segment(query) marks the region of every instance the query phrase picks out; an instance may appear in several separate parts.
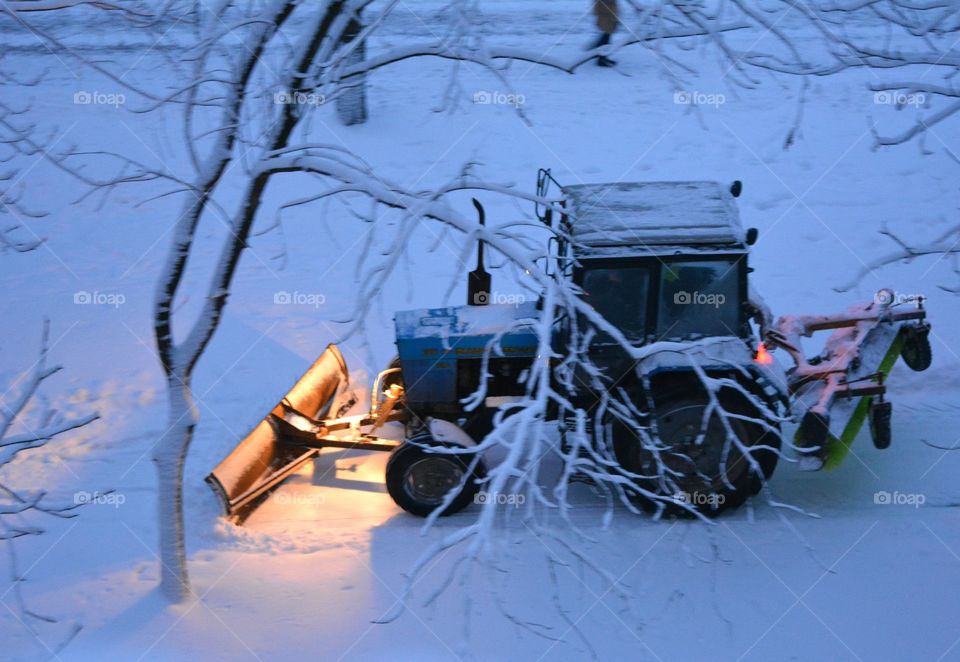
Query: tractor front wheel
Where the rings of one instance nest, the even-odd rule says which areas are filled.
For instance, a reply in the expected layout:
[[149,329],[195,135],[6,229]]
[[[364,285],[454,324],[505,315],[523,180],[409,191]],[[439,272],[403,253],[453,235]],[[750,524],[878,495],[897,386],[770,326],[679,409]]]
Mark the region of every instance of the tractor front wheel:
[[444,516],[453,514],[463,509],[472,502],[479,489],[479,481],[487,474],[482,459],[463,453],[438,452],[439,449],[455,449],[460,447],[453,444],[438,442],[428,433],[423,432],[413,437],[399,446],[392,452],[386,467],[386,488],[395,503],[409,513],[422,517],[428,516],[444,503],[450,493],[459,490],[452,500],[440,514]]

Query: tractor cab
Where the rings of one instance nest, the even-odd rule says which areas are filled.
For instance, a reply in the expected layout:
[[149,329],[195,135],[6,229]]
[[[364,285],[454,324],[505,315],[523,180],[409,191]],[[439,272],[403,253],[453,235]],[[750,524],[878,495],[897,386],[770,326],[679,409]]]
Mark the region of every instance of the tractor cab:
[[562,273],[582,289],[585,300],[637,345],[662,340],[687,340],[718,336],[749,337],[747,290],[748,233],[743,230],[731,191],[716,182],[654,182],[567,186],[562,189],[569,216],[565,221],[570,239],[559,259]]

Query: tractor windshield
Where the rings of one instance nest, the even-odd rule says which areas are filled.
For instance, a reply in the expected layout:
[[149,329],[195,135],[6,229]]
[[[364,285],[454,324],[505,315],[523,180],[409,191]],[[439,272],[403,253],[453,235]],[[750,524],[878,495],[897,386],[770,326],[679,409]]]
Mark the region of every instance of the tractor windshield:
[[738,259],[715,260],[665,262],[661,268],[661,280],[658,304],[658,316],[657,333],[659,338],[685,338],[728,335],[739,336],[741,317],[741,295],[740,264]]
[[587,302],[630,340],[643,340],[647,332],[647,296],[651,278],[650,271],[643,267],[614,267],[610,268],[591,268],[584,273],[582,285]]
[[[652,340],[685,339],[718,336],[740,336],[742,332],[743,272],[744,266],[739,255],[725,259],[650,259],[629,263],[619,260],[585,264],[580,283],[586,301],[609,322],[616,327],[632,342],[646,343]],[[596,339],[602,344],[611,343],[613,339],[601,332]]]

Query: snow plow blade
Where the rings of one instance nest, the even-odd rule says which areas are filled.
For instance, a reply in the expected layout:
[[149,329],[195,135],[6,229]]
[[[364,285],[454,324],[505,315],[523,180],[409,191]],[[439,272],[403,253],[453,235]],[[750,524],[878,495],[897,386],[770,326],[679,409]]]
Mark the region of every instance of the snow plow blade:
[[331,343],[308,370],[268,414],[207,477],[206,481],[218,496],[229,519],[241,523],[277,485],[319,453],[319,448],[299,444],[289,433],[292,427],[306,432],[329,414],[336,415],[347,391],[348,375],[345,361],[337,346]]

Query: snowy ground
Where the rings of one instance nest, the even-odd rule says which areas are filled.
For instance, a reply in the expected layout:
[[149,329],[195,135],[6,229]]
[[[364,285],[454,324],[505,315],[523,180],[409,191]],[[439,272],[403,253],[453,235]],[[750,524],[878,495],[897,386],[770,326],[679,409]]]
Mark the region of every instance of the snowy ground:
[[[30,227],[49,241],[37,254],[4,254],[0,268],[6,286],[2,369],[8,377],[30,365],[44,315],[53,319],[53,358],[67,367],[49,390],[69,394],[69,407],[99,410],[102,420],[19,462],[16,481],[42,481],[64,497],[114,489],[124,503],[90,505],[77,520],[50,523],[48,535],[17,545],[32,608],[62,620],[33,634],[0,609],[5,659],[46,658],[73,620],[85,626],[60,659],[226,659],[298,657],[341,659],[578,659],[590,656],[669,660],[728,659],[960,660],[960,628],[953,608],[960,579],[960,454],[934,450],[921,441],[954,447],[958,439],[958,303],[936,285],[950,281],[949,265],[932,258],[870,274],[855,293],[832,290],[889,245],[876,231],[883,223],[917,237],[934,237],[957,212],[959,167],[943,153],[957,144],[957,126],[944,124],[927,140],[928,156],[913,145],[873,152],[867,118],[900,127],[910,114],[875,104],[864,72],[814,82],[800,140],[787,152],[781,148],[794,116],[794,88],[767,81],[756,91],[730,90],[712,64],[686,90],[727,97],[717,108],[679,105],[649,52],[636,48],[619,53],[619,70],[584,69],[574,76],[514,64],[509,74],[532,125],[524,125],[509,106],[472,104],[474,91],[508,92],[487,74],[463,70],[461,108],[437,113],[450,65],[409,61],[370,79],[371,122],[343,129],[325,108],[315,126],[318,141],[342,143],[371,161],[385,177],[423,188],[447,180],[467,161],[478,162],[484,176],[531,189],[537,167],[550,167],[562,182],[692,179],[744,180],[741,216],[761,233],[753,254],[754,280],[776,312],[829,312],[869,297],[880,285],[929,296],[935,365],[920,377],[899,365],[890,380],[895,409],[893,447],[879,453],[863,433],[844,466],[832,473],[804,474],[782,462],[773,483],[778,497],[820,517],[789,516],[794,532],[765,504],[724,517],[714,525],[650,521],[619,511],[608,531],[599,526],[599,506],[584,488],[578,515],[594,557],[630,589],[626,604],[574,563],[553,567],[554,543],[532,537],[518,520],[504,528],[499,572],[477,572],[468,587],[455,584],[432,606],[422,602],[445,576],[449,557],[430,570],[402,618],[387,625],[371,624],[393,608],[404,574],[427,543],[469,516],[461,513],[422,538],[421,522],[400,512],[381,487],[384,457],[329,452],[282,487],[241,529],[224,523],[203,478],[343,326],[338,323],[352,302],[355,253],[368,236],[338,205],[286,214],[283,229],[256,238],[245,256],[225,322],[201,364],[195,385],[203,417],[189,458],[186,485],[190,567],[198,601],[171,608],[156,593],[154,474],[148,451],[163,429],[163,391],[149,326],[152,291],[178,204],[168,199],[136,207],[152,190],[124,188],[100,206],[96,197],[73,204],[82,190],[39,163],[26,180],[53,213]],[[178,159],[179,116],[72,103],[78,90],[112,92],[111,83],[77,67],[62,67],[21,38],[24,67],[52,66],[49,83],[27,92],[38,115],[59,124],[63,142],[89,148],[109,141],[149,159]],[[367,325],[367,345],[357,337],[343,348],[359,379],[392,357],[392,310],[438,304],[454,274],[463,282],[455,243],[420,233],[409,240],[424,250]],[[495,3],[490,31],[506,44],[536,44],[572,56],[589,40],[590,24],[582,2],[556,2],[536,13],[518,1]],[[436,20],[426,3],[417,16],[405,9],[386,33],[388,42],[430,29]],[[276,305],[277,291],[323,294],[322,306]],[[75,305],[76,292],[122,294],[122,305]],[[875,503],[880,492],[923,496],[923,506]],[[489,205],[492,223],[530,211]],[[475,599],[468,629],[463,625],[462,604],[466,591]],[[497,600],[519,620],[535,624],[521,629],[506,620]],[[517,288],[495,272],[495,288]]]

